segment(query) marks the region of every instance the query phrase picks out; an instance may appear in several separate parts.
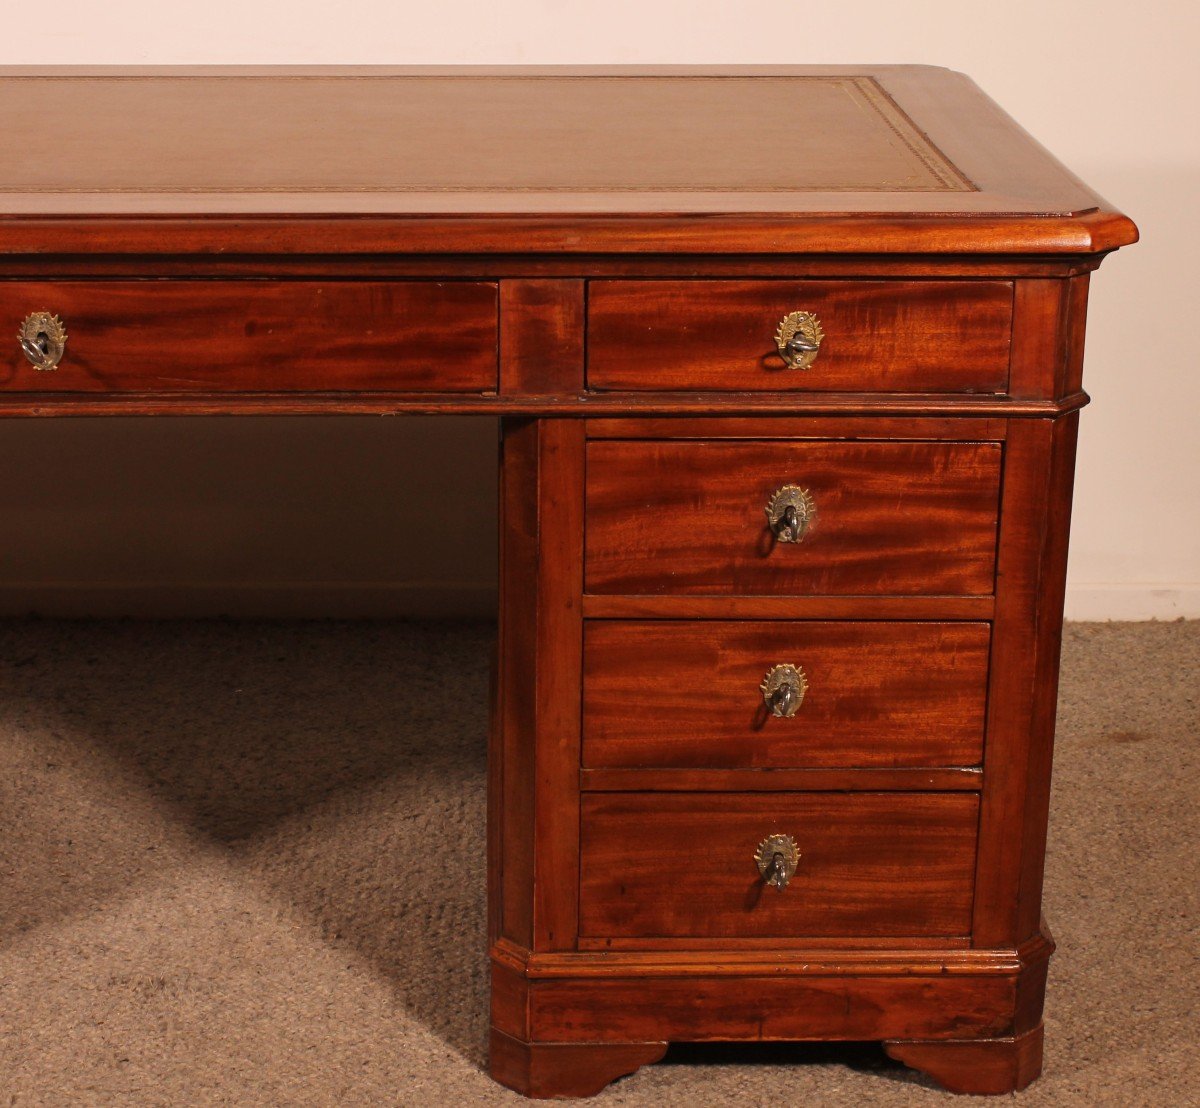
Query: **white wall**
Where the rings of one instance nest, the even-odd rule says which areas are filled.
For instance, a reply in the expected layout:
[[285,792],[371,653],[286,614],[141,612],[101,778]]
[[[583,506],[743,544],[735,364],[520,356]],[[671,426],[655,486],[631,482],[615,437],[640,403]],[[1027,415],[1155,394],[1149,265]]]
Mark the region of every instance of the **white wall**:
[[[1096,402],[1084,412],[1067,615],[1078,618],[1200,617],[1200,380],[1192,266],[1200,262],[1200,7],[1190,0],[1132,3],[1113,0],[907,0],[841,0],[837,2],[620,0],[572,4],[563,0],[464,0],[404,5],[394,0],[77,0],[32,7],[10,3],[0,63],[696,63],[925,62],[965,70],[1075,171],[1139,222],[1144,242],[1108,260],[1093,282],[1085,382]],[[333,470],[316,483],[311,514],[275,508],[306,491],[304,466],[274,472],[285,494],[262,496],[260,512],[246,514],[245,527],[277,535],[284,546],[313,543],[310,561],[280,580],[268,544],[245,543],[237,564],[200,563],[172,546],[173,526],[197,511],[185,481],[161,497],[154,511],[112,501],[129,536],[148,550],[138,572],[211,592],[302,589],[317,581],[313,610],[340,610],[329,595],[393,595],[399,611],[427,572],[429,542],[406,538],[392,504],[381,508],[360,476],[391,459],[451,468],[464,447],[485,456],[493,427],[475,422],[442,447],[425,435],[414,447],[406,420],[392,423],[394,434],[359,446],[357,425],[338,422],[320,431],[319,462]],[[91,520],[71,495],[62,499],[61,448],[70,429],[42,426],[9,439],[0,460],[21,463],[42,495],[7,505],[24,538],[20,563],[0,564],[0,607],[15,585],[87,594],[90,572],[118,594],[135,579],[96,519],[94,556],[64,567],[56,552],[64,534]],[[162,433],[134,424],[89,431],[99,465],[117,482],[154,464],[169,473],[189,443],[212,452],[213,465],[253,481],[253,451],[289,458],[297,431],[258,426],[258,440],[221,453],[227,431],[180,423],[174,449],[163,450]],[[472,563],[456,565],[441,586],[487,592],[491,540]],[[342,535],[331,534],[323,516],[331,489],[362,491],[354,509],[340,504]],[[384,523],[385,566],[366,540]],[[338,540],[346,531],[365,540],[360,558]],[[464,541],[453,520],[434,539]],[[415,527],[423,506],[407,502]]]

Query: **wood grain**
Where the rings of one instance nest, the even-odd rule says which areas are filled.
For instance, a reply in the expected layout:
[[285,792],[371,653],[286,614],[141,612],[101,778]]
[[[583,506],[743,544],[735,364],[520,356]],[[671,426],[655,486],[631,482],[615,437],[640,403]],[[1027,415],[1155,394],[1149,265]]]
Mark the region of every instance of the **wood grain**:
[[[583,798],[580,861],[580,935],[603,937],[692,937],[864,935],[959,935],[970,929],[978,798],[970,794],[674,794],[589,794]],[[766,888],[752,858],[760,841],[772,833],[793,835],[803,856],[789,889]]]
[[1058,377],[1054,390],[1054,395],[1063,395],[1082,389],[1086,321],[1090,283],[1090,272],[1072,276],[1068,281],[1069,287],[1066,308],[1064,356],[1059,365]]
[[[693,972],[713,976],[757,972],[806,974],[835,973],[845,976],[883,972],[915,973],[933,958],[944,960],[955,953],[970,950],[970,936],[869,936],[851,935],[810,937],[803,935],[739,936],[725,937],[609,937],[581,936],[577,947],[580,955],[595,954],[614,961],[610,977],[621,976],[618,966],[632,967],[633,972],[649,975]],[[595,968],[572,962],[571,971],[587,974]],[[658,960],[637,961],[639,955]],[[857,957],[868,953],[874,958]],[[682,956],[693,955],[691,962]]]
[[[706,255],[569,252],[526,254],[517,246],[510,252],[465,255],[432,247],[429,253],[383,252],[377,247],[357,252],[140,254],[126,253],[78,254],[45,253],[0,254],[0,275],[6,278],[86,278],[249,277],[341,279],[431,279],[516,280],[651,277],[738,277],[754,279],[915,278],[963,279],[970,278],[1070,277],[1092,272],[1103,262],[1103,256],[1083,255],[1040,256],[880,255],[781,255],[773,253],[710,254]],[[343,221],[345,230],[366,241],[365,229],[386,226],[382,220]]]
[[875,394],[687,394],[680,393],[521,395],[365,390],[325,392],[137,392],[119,393],[19,392],[0,389],[0,416],[49,417],[61,416],[154,415],[457,414],[554,418],[602,416],[710,416],[725,413],[740,416],[787,413],[839,418],[865,416],[933,417],[961,415],[1004,418],[1047,418],[1083,407],[1089,400],[1082,392],[1058,401],[1015,401],[994,397],[904,397]]
[[[632,391],[673,389],[925,392],[1005,392],[1007,383],[1013,288],[1009,282],[888,281],[689,281],[592,281],[588,290],[588,387]],[[826,333],[815,362],[806,370],[789,369],[779,355],[774,337],[781,318],[797,309],[814,312]]]
[[[746,595],[766,594],[983,595],[992,593],[1000,476],[1000,447],[995,444],[899,443],[741,443],[592,441],[588,446],[587,491],[586,589],[590,593]],[[816,504],[816,523],[800,543],[774,543],[764,509],[776,488],[793,483],[808,489]]]
[[[805,254],[856,255],[866,252],[905,259],[914,254],[954,257],[986,255],[1084,258],[1094,267],[1105,253],[1137,241],[1138,230],[1127,217],[1107,210],[1026,219],[965,215],[898,216],[890,219],[861,214],[802,216],[811,196],[796,211],[688,217],[676,211],[636,216],[606,214],[502,213],[325,216],[300,212],[279,220],[266,212],[237,216],[219,216],[194,196],[188,198],[205,219],[128,212],[100,221],[93,215],[16,214],[0,220],[0,255],[140,257],[175,256],[269,255],[283,259],[312,256],[377,256],[555,254],[569,259],[572,255],[674,253],[685,255]],[[685,207],[688,195],[669,197],[676,209]],[[26,208],[40,207],[45,199],[37,196]],[[284,198],[270,197],[278,212]],[[71,197],[74,212],[80,210],[79,198]],[[0,206],[0,213],[13,209],[11,201]]]
[[[583,766],[587,767],[756,768],[953,766],[978,764],[982,757],[990,627],[981,623],[793,622],[589,621],[584,636]],[[758,688],[769,668],[784,662],[802,667],[809,687],[792,718],[773,717]]]
[[837,417],[793,415],[773,418],[767,414],[750,418],[693,416],[684,420],[678,417],[652,418],[629,416],[622,418],[595,418],[587,421],[588,438],[643,439],[798,439],[838,440],[1002,441],[1006,435],[1007,423],[1001,419],[976,419],[961,414],[940,418]]
[[531,949],[534,943],[533,925],[535,745],[527,737],[536,730],[538,713],[537,682],[539,651],[536,614],[528,599],[531,582],[537,578],[539,556],[538,503],[539,425],[534,421],[511,420],[501,424],[499,483],[499,610],[498,614],[496,711],[489,737],[488,852],[496,870],[491,876],[490,937],[492,944],[503,938]]
[[1003,587],[998,597],[990,688],[974,933],[980,945],[1020,943],[1039,928],[1054,735],[1072,488],[1079,417],[1069,416],[1057,421],[1041,421],[1014,427],[1008,443],[999,565]]
[[582,482],[583,426],[578,420],[508,421],[502,428],[501,477],[502,482],[499,729],[491,747],[503,793],[492,812],[492,833],[501,837],[502,877],[500,881],[502,936],[537,950],[571,949],[577,932],[578,809],[582,628],[580,605],[582,538],[582,507],[577,491]]
[[[737,949],[724,949],[719,961],[708,957],[709,946],[674,943],[670,946],[647,946],[643,949],[586,950],[548,953],[531,952],[502,941],[493,951],[492,966],[519,970],[531,981],[570,977],[601,978],[672,977],[701,968],[710,977],[758,976],[762,975],[868,977],[902,974],[911,977],[1013,977],[1044,966],[1054,947],[1049,935],[1038,935],[1018,949],[978,949],[952,937],[935,942],[914,937],[864,939],[844,936],[802,940],[785,950],[774,945],[778,940],[741,939]],[[1040,1021],[1040,1014],[1030,1021],[1003,1025],[1020,1033]]]
[[928,978],[904,974],[853,977],[812,975],[794,977],[766,971],[758,975],[716,976],[697,968],[666,977],[634,975],[621,979],[565,978],[532,982],[529,999],[532,1024],[538,1032],[583,1041],[640,1037],[692,1042],[731,1040],[738,1041],[868,1040],[1006,1034],[1014,987],[1011,979],[1001,976]]
[[580,772],[580,787],[585,791],[784,792],[807,791],[980,791],[983,771],[977,766],[933,767],[827,769],[823,768],[784,769],[697,769],[626,767],[583,768]]
[[507,279],[500,283],[501,310],[500,315],[500,390],[502,395],[546,395],[579,393],[584,387],[584,282],[579,280],[529,279]]
[[589,1097],[598,1093],[613,1081],[663,1057],[667,1043],[530,1043],[517,1040],[494,1028],[490,1032],[489,1067],[492,1077],[501,1084],[533,1099]]
[[883,1045],[889,1056],[927,1074],[946,1090],[955,1093],[977,1095],[1005,1095],[1027,1088],[1042,1072],[1044,1030],[1040,1022],[1037,1027],[1019,1036],[995,1039],[903,1041],[885,1041]]
[[1012,353],[1009,392],[1015,397],[1025,398],[1048,397],[1055,395],[1061,380],[1060,367],[1065,363],[1066,323],[1070,286],[1066,280],[1034,278],[1016,282],[1012,331]]
[[61,317],[69,334],[63,359],[55,371],[35,371],[14,339],[0,343],[0,391],[111,394],[115,393],[332,392],[362,389],[456,393],[495,392],[497,385],[498,292],[495,283],[459,282],[181,281],[0,282],[0,320],[12,335],[30,311],[48,311]]
[[584,594],[583,611],[585,618],[604,619],[695,619],[708,620],[733,619],[778,620],[842,619],[913,620],[988,620],[993,616],[995,601],[993,596],[956,597],[950,596],[847,596],[843,597],[759,595],[755,596],[698,596],[688,595]]

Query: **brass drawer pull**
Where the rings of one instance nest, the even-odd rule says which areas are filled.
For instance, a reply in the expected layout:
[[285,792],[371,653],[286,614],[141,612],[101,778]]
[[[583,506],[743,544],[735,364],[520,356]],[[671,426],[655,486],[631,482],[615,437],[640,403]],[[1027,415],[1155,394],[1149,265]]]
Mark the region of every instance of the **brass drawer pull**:
[[784,485],[772,495],[765,510],[769,526],[777,541],[789,543],[799,543],[811,527],[815,518],[815,503],[808,490],[795,485]]
[[754,857],[764,883],[781,891],[786,888],[796,871],[801,856],[796,842],[791,836],[775,834],[764,839],[759,845]]
[[772,667],[767,673],[760,687],[764,701],[774,717],[783,718],[792,718],[802,703],[808,688],[807,677],[803,668],[789,664],[779,664]]
[[820,322],[814,313],[806,311],[794,311],[785,316],[777,328],[775,340],[779,354],[788,368],[800,370],[808,369],[817,358],[824,335]]
[[50,371],[56,368],[63,356],[67,339],[65,327],[59,317],[43,310],[29,314],[23,322],[17,336],[22,350],[31,364],[39,371]]

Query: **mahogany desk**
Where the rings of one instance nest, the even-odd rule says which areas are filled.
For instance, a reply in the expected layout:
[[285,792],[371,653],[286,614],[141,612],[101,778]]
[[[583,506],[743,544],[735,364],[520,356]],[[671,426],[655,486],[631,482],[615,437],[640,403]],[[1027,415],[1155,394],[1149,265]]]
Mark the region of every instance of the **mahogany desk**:
[[920,67],[725,70],[8,70],[0,78],[1,415],[488,412],[503,417],[500,647],[489,777],[492,1073],[530,1096],[587,1094],[662,1054],[668,1040],[869,1039],[957,1091],[999,1093],[1026,1085],[1041,1069],[1043,996],[1052,944],[1040,908],[1066,554],[1089,276],[1107,252],[1136,240],[1135,226],[1078,182],[959,73]]

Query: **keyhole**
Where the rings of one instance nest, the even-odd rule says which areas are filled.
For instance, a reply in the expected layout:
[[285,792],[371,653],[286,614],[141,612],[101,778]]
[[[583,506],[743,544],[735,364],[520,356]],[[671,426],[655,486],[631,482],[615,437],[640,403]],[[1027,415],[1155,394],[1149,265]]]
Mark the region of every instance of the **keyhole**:
[[21,343],[29,359],[36,363],[47,360],[50,350],[49,335],[44,331],[39,331],[34,338],[22,338]]

